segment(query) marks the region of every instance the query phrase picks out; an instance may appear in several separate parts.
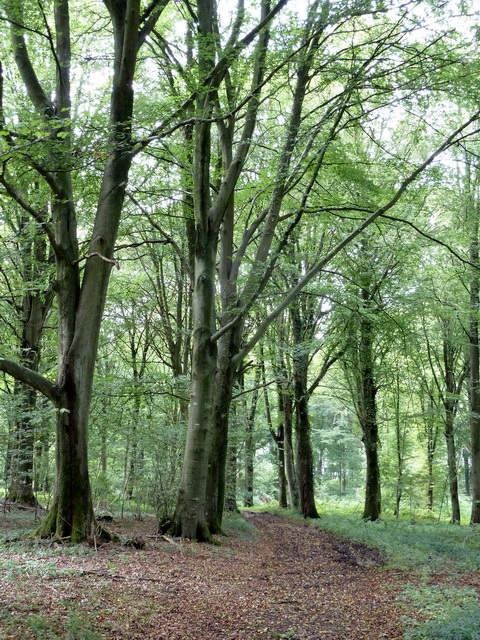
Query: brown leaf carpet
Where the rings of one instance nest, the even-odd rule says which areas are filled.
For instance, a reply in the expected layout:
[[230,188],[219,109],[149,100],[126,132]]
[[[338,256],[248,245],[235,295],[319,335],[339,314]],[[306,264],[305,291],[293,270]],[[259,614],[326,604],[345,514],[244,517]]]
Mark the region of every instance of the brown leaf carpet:
[[[136,550],[119,545],[105,545],[85,555],[45,554],[40,568],[33,552],[31,560],[22,553],[11,559],[18,569],[0,577],[0,591],[3,613],[0,617],[0,640],[26,640],[36,638],[28,624],[32,615],[48,620],[53,638],[76,638],[71,628],[80,625],[77,638],[116,640],[257,640],[288,638],[295,640],[354,640],[401,639],[399,622],[403,614],[396,602],[396,594],[401,587],[402,574],[383,570],[378,552],[342,540],[300,521],[293,521],[267,513],[246,513],[245,518],[254,524],[257,533],[247,538],[236,533],[222,538],[220,546],[194,544],[154,538],[155,524],[152,520],[141,523],[147,544],[144,550]],[[125,534],[125,522],[110,527]],[[92,633],[88,636],[81,625]]]

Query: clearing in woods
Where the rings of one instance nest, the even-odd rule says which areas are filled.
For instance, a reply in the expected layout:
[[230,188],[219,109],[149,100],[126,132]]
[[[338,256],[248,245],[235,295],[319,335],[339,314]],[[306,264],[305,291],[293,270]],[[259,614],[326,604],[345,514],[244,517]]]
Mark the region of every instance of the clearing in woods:
[[[0,580],[0,636],[2,640],[56,639],[87,640],[270,640],[282,638],[301,640],[373,640],[402,638],[400,622],[404,613],[396,599],[407,579],[401,572],[382,569],[382,557],[378,552],[323,532],[302,521],[295,521],[268,513],[245,513],[249,531],[232,531],[218,546],[192,544],[155,536],[156,522],[152,519],[108,523],[109,528],[124,538],[130,536],[130,544],[145,545],[141,550],[122,544],[107,544],[96,547],[71,547],[67,545],[11,543],[3,546]],[[8,529],[8,514],[1,520],[0,529]]]

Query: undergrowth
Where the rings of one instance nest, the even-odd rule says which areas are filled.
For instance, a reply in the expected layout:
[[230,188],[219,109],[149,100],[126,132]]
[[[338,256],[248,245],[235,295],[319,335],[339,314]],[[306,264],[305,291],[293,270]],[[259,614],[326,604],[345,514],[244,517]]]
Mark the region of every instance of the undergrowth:
[[404,640],[480,640],[480,609],[477,592],[467,587],[461,588],[444,585],[433,585],[417,587],[412,586],[405,589],[403,596],[411,609],[420,610],[420,620],[408,618],[404,621],[407,627],[403,637]]

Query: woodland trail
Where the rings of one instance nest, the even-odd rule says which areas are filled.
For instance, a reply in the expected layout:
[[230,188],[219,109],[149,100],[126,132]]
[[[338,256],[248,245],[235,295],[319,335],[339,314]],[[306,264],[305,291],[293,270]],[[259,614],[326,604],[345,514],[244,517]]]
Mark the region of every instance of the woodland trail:
[[[32,615],[47,619],[52,629],[52,638],[77,638],[65,632],[67,621],[90,631],[77,637],[113,640],[270,640],[282,638],[294,640],[392,640],[402,638],[399,623],[403,613],[396,602],[396,594],[401,587],[402,574],[382,569],[380,555],[375,551],[342,540],[300,521],[294,521],[268,513],[246,513],[245,518],[255,526],[256,533],[245,538],[237,533],[223,539],[220,546],[170,542],[151,538],[144,550],[135,550],[118,545],[107,545],[85,555],[45,553],[42,562],[50,568],[46,573],[24,554],[17,559],[19,568],[27,563],[30,569],[26,574],[13,571],[11,581],[2,576],[0,592],[4,613],[0,618],[0,639],[25,640],[39,638],[18,622]],[[119,534],[122,524],[117,524]]]

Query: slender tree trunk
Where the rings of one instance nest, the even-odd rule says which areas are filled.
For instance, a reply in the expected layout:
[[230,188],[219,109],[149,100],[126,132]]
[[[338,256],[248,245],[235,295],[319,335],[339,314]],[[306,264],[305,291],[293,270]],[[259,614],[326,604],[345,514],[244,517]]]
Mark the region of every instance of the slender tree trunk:
[[449,487],[452,513],[451,518],[452,523],[460,523],[461,514],[460,513],[460,507],[458,491],[458,476],[456,456],[456,450],[454,434],[454,408],[449,405],[453,404],[447,400],[446,406],[445,427],[445,434],[447,449],[447,456],[449,480]]
[[302,342],[302,331],[300,314],[293,305],[292,314],[295,353],[293,357],[295,405],[295,427],[297,447],[296,465],[299,490],[300,506],[300,511],[305,518],[319,518],[315,503],[314,490],[313,455],[311,440],[311,430],[308,409],[308,399],[307,380],[309,356]]
[[253,425],[248,419],[245,426],[244,459],[244,484],[243,507],[252,507],[254,503],[253,499],[254,487],[254,453],[255,455],[253,436]]
[[[249,507],[253,506],[254,481],[254,461],[255,455],[254,432],[255,419],[257,408],[259,394],[258,387],[261,377],[261,367],[257,365],[254,381],[254,389],[252,393],[250,408],[246,411],[244,452],[245,460],[245,476],[244,499],[243,503],[245,507]],[[245,403],[245,409],[247,409],[247,403]]]
[[33,489],[34,457],[35,416],[37,393],[31,388],[25,387],[25,385],[15,384],[21,388],[17,393],[20,404],[18,408],[19,416],[15,422],[15,429],[11,437],[10,460],[8,471],[9,482],[8,486],[7,499],[13,502],[17,502],[28,505],[35,506],[37,502]]
[[284,509],[288,508],[287,495],[286,462],[285,461],[285,439],[284,426],[279,424],[279,427],[276,441],[277,447],[278,482],[278,499],[279,507]]
[[222,517],[224,509],[228,443],[229,421],[234,381],[234,370],[231,365],[231,348],[236,349],[231,343],[232,334],[230,331],[218,342],[217,370],[213,404],[212,424],[213,430],[209,458],[209,464],[206,494],[206,512],[207,522],[211,533],[222,533]]
[[[480,368],[479,345],[478,311],[480,308],[480,282],[477,276],[473,274],[471,286],[471,307],[472,311],[470,319],[470,414],[471,440],[471,480],[472,502],[471,523],[480,523]],[[476,258],[478,258],[478,250],[475,246],[473,253]]]
[[224,510],[227,512],[239,513],[239,509],[237,503],[237,478],[238,456],[238,451],[236,443],[232,443],[230,442],[228,446],[226,474],[226,485],[224,506]]
[[[270,434],[275,444],[275,449],[277,461],[278,492],[277,497],[278,503],[280,508],[287,508],[287,485],[285,471],[284,426],[283,421],[278,425],[277,430],[275,430],[272,417],[270,399],[267,386],[265,367],[265,359],[263,347],[261,345],[260,352],[261,361],[262,381],[264,392],[264,397],[266,418]],[[280,406],[279,413],[281,415]]]
[[397,477],[394,515],[398,518],[400,514],[400,507],[403,490],[403,482],[405,446],[405,434],[401,426],[400,403],[400,382],[398,370],[396,374],[395,396],[394,400],[395,404],[395,424],[396,446],[397,468]]
[[426,506],[427,510],[432,511],[434,502],[434,484],[433,465],[435,450],[435,446],[430,436],[430,438],[427,441],[427,502]]
[[[480,362],[479,339],[479,323],[478,316],[480,309],[480,280],[477,271],[472,270],[471,274],[470,289],[469,361],[470,381],[470,417],[471,439],[471,484],[472,500],[471,523],[480,523]],[[468,214],[470,219],[471,230],[470,251],[470,261],[475,265],[479,265],[479,207],[476,196],[476,185],[471,176],[469,159],[467,158],[466,166],[468,174],[466,179],[469,192]]]
[[458,399],[466,372],[466,366],[456,382],[455,377],[455,365],[457,361],[457,352],[458,352],[453,341],[451,321],[448,317],[443,320],[443,359],[444,369],[445,391],[443,398],[445,434],[447,450],[447,457],[449,477],[449,488],[452,514],[451,519],[452,523],[460,523],[461,516],[460,511],[460,505],[458,491],[458,475],[454,425],[455,418],[458,406]]
[[[275,443],[277,458],[278,486],[278,495],[277,497],[280,508],[288,508],[287,495],[287,485],[285,455],[285,430],[283,420],[277,426],[277,432],[274,431],[273,426],[270,420],[270,432]],[[282,411],[279,406],[279,416],[282,417]]]
[[464,470],[465,492],[466,497],[471,495],[470,484],[470,458],[468,449],[465,446],[462,451]]
[[[360,319],[359,363],[360,363],[359,398],[360,423],[362,429],[367,465],[366,473],[365,500],[363,518],[374,521],[379,519],[381,514],[381,490],[380,485],[379,446],[376,399],[377,389],[374,376],[373,337],[373,327],[370,319],[366,313]],[[363,289],[364,297],[368,295]]]
[[426,393],[422,393],[420,397],[421,405],[424,418],[426,445],[427,479],[427,486],[426,507],[430,512],[433,508],[434,500],[434,476],[433,472],[434,466],[434,458],[436,449],[438,434],[438,428],[436,418],[435,406],[432,389],[427,385]]
[[[38,292],[36,282],[44,277],[47,267],[47,245],[45,237],[37,232],[31,239],[32,230],[25,215],[21,221],[18,233],[20,237],[21,266],[25,283],[28,288],[24,295],[20,319],[22,334],[19,357],[19,362],[33,371],[38,372],[40,353],[40,348],[46,319],[50,310],[53,299],[51,284],[43,292]],[[17,380],[14,389],[19,401],[18,411],[13,436],[15,453],[10,459],[8,497],[11,501],[34,505],[36,501],[33,490],[35,423],[35,415],[37,408],[37,391]]]
[[397,461],[397,480],[396,485],[395,506],[394,515],[398,518],[400,514],[400,506],[402,498],[403,488],[403,465],[402,442],[400,427],[399,421],[397,419],[396,424],[396,439]]
[[193,349],[191,379],[191,389],[187,437],[181,482],[174,519],[174,533],[183,537],[202,541],[211,539],[206,519],[206,491],[212,415],[216,367],[216,344],[211,341],[215,318],[215,270],[216,244],[213,238],[197,239],[195,270],[195,287],[193,297],[194,312]]
[[286,477],[289,497],[289,507],[299,510],[300,502],[296,471],[295,466],[295,462],[293,438],[293,399],[292,394],[288,388],[288,383],[283,382],[279,400],[281,408],[281,413],[283,417],[284,433],[284,444],[285,466]]

